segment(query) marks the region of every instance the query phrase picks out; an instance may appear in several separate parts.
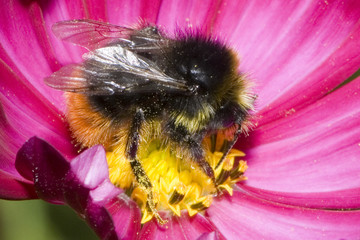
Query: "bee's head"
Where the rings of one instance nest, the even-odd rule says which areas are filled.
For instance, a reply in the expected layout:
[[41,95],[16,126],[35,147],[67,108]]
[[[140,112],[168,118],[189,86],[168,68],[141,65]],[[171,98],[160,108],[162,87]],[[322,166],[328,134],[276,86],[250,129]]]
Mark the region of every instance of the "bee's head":
[[235,69],[234,70],[233,55],[227,48],[215,41],[199,36],[190,36],[176,42],[172,49],[170,57],[176,75],[187,81],[190,88],[196,89],[197,93],[203,95],[212,94],[218,92],[222,85],[226,84],[226,78],[234,73]]
[[[176,99],[176,105],[174,109],[178,109],[179,114],[183,125],[189,126],[189,130],[193,128],[197,130],[202,129],[209,123],[211,129],[219,129],[242,121],[248,110],[252,108],[252,102],[248,101],[249,95],[245,79],[238,71],[239,63],[235,54],[223,44],[215,40],[197,35],[190,34],[174,41],[173,45],[169,46],[169,51],[166,57],[166,73],[175,78],[185,80],[189,88],[189,93],[185,96],[179,96]],[[182,121],[185,118],[187,122]]]
[[186,80],[191,92],[198,95],[203,96],[219,107],[230,102],[238,104],[245,109],[249,109],[251,104],[247,99],[249,94],[244,77],[238,72],[239,62],[235,53],[228,48],[223,44],[215,40],[203,36],[191,35],[182,37],[178,41],[174,41],[174,45],[171,49],[169,58],[172,63],[172,70],[176,76]]

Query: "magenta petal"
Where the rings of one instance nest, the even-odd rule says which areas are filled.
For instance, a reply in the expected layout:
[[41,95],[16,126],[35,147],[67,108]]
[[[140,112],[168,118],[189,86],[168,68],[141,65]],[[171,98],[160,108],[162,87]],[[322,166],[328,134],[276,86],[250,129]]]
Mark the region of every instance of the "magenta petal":
[[[101,9],[105,7],[105,4],[92,4],[90,7],[88,1],[75,0],[70,2],[65,0],[58,0],[56,1],[47,1],[43,4],[42,8],[44,8],[43,14],[44,22],[46,29],[48,33],[48,37],[54,52],[59,62],[64,65],[68,64],[82,61],[81,55],[87,51],[85,49],[70,43],[63,41],[55,36],[52,31],[52,26],[57,22],[68,20],[83,19],[90,18],[90,14],[92,19],[103,20],[105,13]],[[89,7],[91,10],[96,9],[97,13],[102,12],[100,16],[93,16],[93,14],[89,12]]]
[[234,192],[234,196],[217,201],[207,210],[207,215],[212,222],[225,237],[227,239],[274,239],[278,240],[285,239],[315,239],[319,240],[336,239],[357,239],[360,235],[360,229],[358,223],[360,220],[360,211],[336,211],[314,210],[303,208],[290,207],[285,205],[277,204],[261,200],[239,192]]
[[[360,21],[352,30],[352,31],[343,41],[340,46],[335,49],[327,59],[322,62],[317,68],[307,75],[303,75],[297,83],[283,91],[281,87],[279,86],[274,89],[267,88],[269,92],[276,92],[280,90],[282,93],[276,96],[271,96],[269,99],[263,98],[263,103],[259,103],[259,108],[261,108],[260,104],[267,105],[264,109],[259,112],[259,115],[267,117],[262,120],[265,123],[278,118],[285,117],[288,111],[298,110],[317,101],[320,98],[325,96],[331,90],[347,79],[359,69],[360,65]],[[282,79],[279,81],[284,82],[287,80]],[[360,11],[358,15],[360,16]]]
[[100,146],[96,146],[83,152],[70,163],[63,158],[59,152],[58,152],[46,142],[38,138],[33,137],[22,146],[17,155],[16,168],[23,177],[33,180],[37,195],[44,200],[54,203],[66,203],[79,213],[89,224],[101,239],[123,239],[125,236],[131,238],[135,237],[140,228],[140,211],[136,204],[130,200],[120,196],[122,191],[111,183],[108,177],[108,170],[105,153],[104,149]]
[[157,223],[156,219],[154,219],[143,226],[139,239],[167,239],[171,240],[172,239],[176,240],[185,239],[196,239],[204,233],[208,233],[213,232],[218,230],[214,226],[210,224],[208,220],[200,214],[198,214],[190,218],[185,210],[181,215],[181,217],[173,216],[164,219],[169,220],[165,225],[161,226]]
[[[277,193],[265,194],[269,197],[273,194],[277,198],[283,192],[285,197],[294,193],[292,198],[283,198],[281,202],[289,204],[309,204],[309,206],[316,206],[344,208],[360,208],[360,202],[360,187],[360,180],[359,176],[360,168],[359,162],[360,150],[359,143],[360,127],[360,99],[358,94],[360,90],[360,79],[357,79],[325,97],[302,111],[289,113],[288,117],[257,128],[247,140],[250,144],[247,151],[247,157],[249,168],[246,173],[248,180],[244,183],[248,186]],[[307,201],[306,193],[310,195],[308,199],[312,202]]]
[[115,226],[116,231],[120,239],[137,239],[138,233],[140,232],[141,226],[140,222],[141,218],[141,214],[140,210],[138,206],[134,201],[130,200],[128,196],[124,194],[122,194],[115,198],[114,198],[106,204],[106,208],[111,215]]
[[[213,19],[219,14],[218,9],[219,1],[199,1],[195,0],[183,1],[167,0],[169,1],[163,1],[159,10],[159,15],[156,24],[162,26],[166,26],[166,30],[170,35],[173,34],[177,27],[183,30],[192,28],[200,31],[204,33],[209,33],[212,29]],[[174,13],[176,13],[176,17],[174,17]]]
[[16,67],[35,88],[53,104],[60,107],[63,101],[61,92],[51,90],[43,83],[43,79],[54,71],[58,70],[60,66],[57,61],[53,50],[48,40],[43,17],[41,10],[37,2],[33,2],[27,6],[22,4],[21,1],[5,1],[1,3],[0,12],[1,17],[0,20],[1,29],[0,34],[0,41],[2,46],[9,58],[16,66]]
[[124,0],[120,1],[116,0],[108,0],[106,6],[107,7],[108,19],[109,22],[117,25],[128,26],[133,26],[141,20],[144,20],[154,24],[157,20],[159,8],[164,2],[160,0],[154,0],[150,1],[146,0]]
[[283,192],[269,191],[251,187],[241,183],[241,189],[254,196],[258,197],[262,199],[284,204],[298,206],[303,206],[308,208],[327,209],[359,209],[359,204],[360,192],[359,188],[353,188],[345,190],[322,192],[310,192],[305,193],[291,192]]
[[[14,175],[17,175],[14,166],[15,157],[16,153],[23,143],[35,134],[44,139],[57,146],[60,151],[67,157],[74,157],[74,148],[70,141],[70,136],[64,120],[62,114],[32,86],[28,82],[20,72],[12,68],[4,62],[0,60],[0,75],[1,76],[0,87],[0,149],[2,153],[0,157],[0,168]],[[0,57],[7,61],[6,56],[0,49]]]
[[269,1],[256,0],[254,1],[229,1],[221,4],[212,30],[216,33],[222,33],[236,49],[241,59],[241,70],[248,74],[255,82],[256,92],[259,96],[257,102],[257,108],[264,117],[260,122],[267,122],[285,115],[286,111],[294,107],[298,109],[315,101],[323,96],[330,90],[346,79],[360,67],[360,2],[355,0],[347,1],[336,0],[332,1],[313,0],[301,1],[283,1],[279,0]]
[[101,239],[111,240],[122,239],[136,239],[138,233],[141,227],[140,221],[141,217],[140,209],[137,207],[136,203],[130,200],[125,200],[122,193],[121,195],[113,198],[107,201],[106,205],[100,205],[96,203],[89,201],[84,215],[86,220],[89,224],[94,230]]
[[199,238],[196,239],[198,240],[218,240],[222,239],[220,238],[218,233],[216,232],[212,232],[210,233],[206,233],[202,234]]

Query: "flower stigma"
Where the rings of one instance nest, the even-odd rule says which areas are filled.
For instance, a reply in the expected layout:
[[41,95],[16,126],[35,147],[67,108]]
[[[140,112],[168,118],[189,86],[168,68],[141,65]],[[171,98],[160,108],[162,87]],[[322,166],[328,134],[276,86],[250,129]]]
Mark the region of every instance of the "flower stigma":
[[[237,158],[244,157],[244,153],[236,149],[232,149],[222,163],[216,168],[217,165],[223,154],[221,150],[226,142],[223,134],[219,133],[206,137],[203,143],[205,147],[205,158],[214,171],[217,187],[215,187],[212,181],[200,168],[196,163],[180,157],[169,147],[164,147],[156,140],[149,143],[147,148],[139,153],[139,158],[142,165],[153,186],[153,200],[157,211],[162,212],[166,211],[171,212],[175,215],[180,216],[182,210],[187,210],[189,215],[192,216],[204,210],[210,206],[214,197],[216,197],[220,192],[225,191],[231,196],[233,192],[233,185],[240,181],[246,180],[244,173],[247,168],[246,162]],[[147,192],[139,186],[131,169],[129,161],[126,159],[123,147],[119,147],[107,152],[107,157],[110,179],[113,184],[125,190],[128,195],[138,204],[141,209],[142,215],[141,223],[144,224],[152,219],[154,215],[147,205]]]

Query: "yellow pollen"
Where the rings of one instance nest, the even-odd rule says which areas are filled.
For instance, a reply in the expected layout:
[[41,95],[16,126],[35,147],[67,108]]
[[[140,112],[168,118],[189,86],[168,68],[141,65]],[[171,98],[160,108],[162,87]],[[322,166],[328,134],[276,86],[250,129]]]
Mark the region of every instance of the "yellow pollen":
[[[215,151],[211,151],[209,136],[204,142],[205,158],[214,170],[217,187],[217,189],[212,181],[200,168],[196,163],[188,159],[183,159],[175,155],[174,151],[169,147],[163,147],[156,139],[149,143],[147,147],[141,149],[146,149],[139,152],[139,160],[152,184],[153,200],[158,212],[169,211],[175,215],[180,216],[182,210],[186,209],[191,217],[210,206],[214,197],[218,194],[219,190],[224,190],[232,196],[233,190],[233,184],[247,179],[243,174],[247,168],[246,161],[237,159],[246,155],[242,152],[233,148],[228,155],[216,170],[215,167],[223,155],[220,151],[222,143],[226,140],[224,135],[217,134]],[[126,193],[138,204],[142,212],[142,218],[141,222],[144,223],[152,219],[153,215],[147,204],[147,193],[137,183],[128,161],[125,156],[125,150],[123,145],[119,145],[118,147],[114,147],[112,151],[107,153],[107,158],[109,166],[109,173],[111,182],[121,188],[125,189]]]

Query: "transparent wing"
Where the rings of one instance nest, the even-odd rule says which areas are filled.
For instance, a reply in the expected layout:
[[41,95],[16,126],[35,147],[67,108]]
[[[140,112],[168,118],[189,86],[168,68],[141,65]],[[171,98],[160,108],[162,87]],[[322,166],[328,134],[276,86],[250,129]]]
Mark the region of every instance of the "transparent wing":
[[75,92],[80,92],[92,95],[110,95],[116,93],[129,94],[149,92],[151,93],[160,92],[172,92],[183,93],[191,91],[184,80],[172,78],[159,69],[156,64],[148,59],[140,57],[135,53],[119,45],[115,45],[97,49],[92,52],[88,52],[83,56],[86,61],[82,64],[75,64],[66,66],[44,80],[48,85],[59,90]]
[[90,50],[92,50],[118,43],[122,43],[122,45],[131,48],[154,48],[157,42],[164,39],[160,35],[155,27],[151,27],[140,29],[139,30],[120,26],[118,26],[107,23],[87,19],[85,20],[76,20],[64,21],[56,23],[52,26],[52,30],[57,37],[61,39],[84,47]]
[[110,87],[114,83],[104,81],[103,83],[99,84],[95,84],[92,86],[89,82],[89,76],[94,75],[100,75],[100,73],[93,72],[87,69],[81,64],[71,64],[65,66],[58,71],[54,73],[50,76],[44,79],[44,82],[49,86],[56,89],[69,92],[84,93],[88,93],[92,95],[110,95],[114,93],[113,89],[117,86]]

